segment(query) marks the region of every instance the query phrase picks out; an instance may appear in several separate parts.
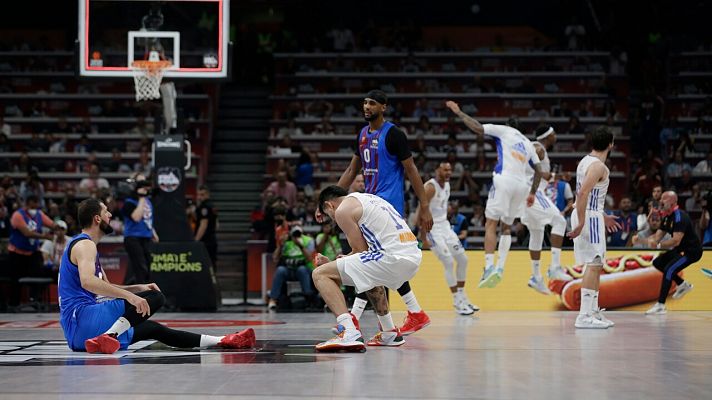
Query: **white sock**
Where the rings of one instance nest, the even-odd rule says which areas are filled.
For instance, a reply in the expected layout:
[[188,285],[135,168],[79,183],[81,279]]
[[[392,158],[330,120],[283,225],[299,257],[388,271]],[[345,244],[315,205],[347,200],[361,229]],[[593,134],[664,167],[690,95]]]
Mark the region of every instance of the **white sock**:
[[117,336],[119,336],[128,330],[131,326],[130,322],[126,318],[122,316],[116,320],[114,324],[104,333],[107,334],[114,334]]
[[380,324],[383,332],[394,330],[395,326],[390,312],[383,316],[378,315],[378,319]]
[[488,253],[486,254],[485,255],[485,267],[488,268],[494,265],[494,254],[492,253]]
[[511,246],[511,235],[501,235],[500,237],[498,251],[498,256],[497,269],[503,270],[506,263],[507,256]]
[[531,260],[532,274],[535,278],[541,278],[540,267],[540,260]]
[[549,268],[556,268],[561,266],[560,260],[561,252],[561,248],[557,248],[553,247],[551,249],[551,267]]
[[200,340],[200,347],[212,347],[218,345],[218,343],[225,337],[223,336],[222,336],[201,335]]
[[349,313],[345,313],[340,315],[337,317],[337,324],[343,325],[346,330],[356,330],[355,326],[352,320],[352,315]]
[[413,313],[417,313],[422,311],[421,307],[420,307],[414,294],[412,291],[411,291],[401,297],[407,306],[408,310]]
[[462,293],[459,289],[455,292],[452,292],[452,293],[454,304],[458,304],[462,299]]
[[588,314],[592,312],[593,308],[594,297],[597,296],[597,291],[591,289],[581,288],[581,299],[580,314]]
[[599,295],[599,291],[594,291],[594,293],[592,305],[592,311],[596,311],[599,310],[598,299]]
[[368,302],[366,300],[356,297],[353,304],[351,311],[351,313],[355,316],[357,320],[361,320],[360,319],[366,306]]

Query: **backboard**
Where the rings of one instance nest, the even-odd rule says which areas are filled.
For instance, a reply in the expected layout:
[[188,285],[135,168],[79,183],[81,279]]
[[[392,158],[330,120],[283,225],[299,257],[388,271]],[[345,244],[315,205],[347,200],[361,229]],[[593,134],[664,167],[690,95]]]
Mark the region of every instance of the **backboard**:
[[163,1],[137,0],[79,0],[78,39],[79,75],[85,77],[132,77],[131,65],[133,61],[147,60],[151,52],[159,52],[161,59],[172,62],[163,75],[173,78],[228,78],[229,6],[229,0],[173,0]]

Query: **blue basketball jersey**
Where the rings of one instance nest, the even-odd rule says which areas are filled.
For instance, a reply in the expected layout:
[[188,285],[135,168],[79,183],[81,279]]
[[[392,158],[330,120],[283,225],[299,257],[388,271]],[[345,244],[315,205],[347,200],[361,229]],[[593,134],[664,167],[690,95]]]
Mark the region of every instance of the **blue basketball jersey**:
[[403,216],[405,211],[404,196],[404,169],[401,161],[396,156],[389,153],[386,146],[386,139],[390,129],[395,126],[391,122],[385,121],[381,128],[373,132],[369,132],[369,125],[364,126],[359,135],[359,153],[362,163],[366,193],[377,195],[388,202]]

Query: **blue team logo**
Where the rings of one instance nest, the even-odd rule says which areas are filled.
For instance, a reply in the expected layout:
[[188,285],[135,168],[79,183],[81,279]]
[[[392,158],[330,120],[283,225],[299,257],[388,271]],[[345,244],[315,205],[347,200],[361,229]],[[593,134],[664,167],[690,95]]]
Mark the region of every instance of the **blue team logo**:
[[526,155],[527,153],[526,147],[525,146],[523,142],[517,142],[512,148],[523,155]]

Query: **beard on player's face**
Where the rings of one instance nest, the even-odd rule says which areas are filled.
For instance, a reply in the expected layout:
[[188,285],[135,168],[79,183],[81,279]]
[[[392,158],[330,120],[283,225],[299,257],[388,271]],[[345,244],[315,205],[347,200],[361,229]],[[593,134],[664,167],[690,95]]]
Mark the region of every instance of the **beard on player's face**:
[[380,117],[381,113],[377,111],[373,110],[368,110],[368,114],[365,110],[364,113],[364,119],[369,122],[376,120]]

